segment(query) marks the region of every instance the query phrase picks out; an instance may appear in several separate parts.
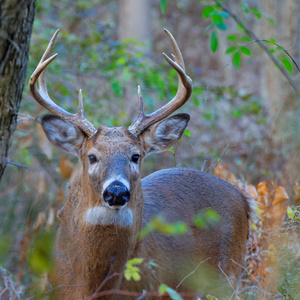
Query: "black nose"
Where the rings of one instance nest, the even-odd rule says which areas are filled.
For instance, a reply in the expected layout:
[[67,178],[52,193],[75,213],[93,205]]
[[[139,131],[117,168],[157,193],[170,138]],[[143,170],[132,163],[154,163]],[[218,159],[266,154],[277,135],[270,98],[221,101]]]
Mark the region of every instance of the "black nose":
[[126,186],[122,183],[118,181],[114,181],[107,187],[103,193],[103,197],[105,202],[107,202],[110,206],[117,205],[122,206],[126,204],[129,201],[130,197],[130,193]]

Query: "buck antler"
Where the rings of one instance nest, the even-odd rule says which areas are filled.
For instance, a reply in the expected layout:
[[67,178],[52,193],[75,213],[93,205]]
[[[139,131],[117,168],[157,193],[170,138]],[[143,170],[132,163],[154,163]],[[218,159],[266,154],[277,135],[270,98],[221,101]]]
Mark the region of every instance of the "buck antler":
[[186,75],[185,70],[184,61],[180,50],[174,38],[170,32],[166,29],[164,29],[172,45],[175,55],[171,54],[172,59],[164,53],[163,54],[164,57],[171,66],[177,71],[178,75],[178,87],[177,92],[173,99],[165,105],[156,111],[150,114],[145,115],[143,108],[143,100],[140,86],[138,86],[138,116],[136,120],[129,128],[130,131],[136,135],[140,134],[147,128],[153,124],[165,118],[181,107],[189,98],[192,92],[192,81],[190,77]]
[[[48,94],[45,75],[47,66],[55,59],[58,54],[55,54],[50,57],[50,54],[55,40],[59,31],[58,29],[52,37],[37,67],[31,76],[29,82],[29,89],[34,99],[45,108],[50,112],[70,122],[75,125],[83,132],[89,137],[93,135],[96,131],[96,129],[84,116],[83,102],[82,93],[79,89],[78,100],[78,109],[76,114],[72,114],[66,111],[59,106],[54,103]],[[38,79],[39,89],[37,87],[36,82]]]

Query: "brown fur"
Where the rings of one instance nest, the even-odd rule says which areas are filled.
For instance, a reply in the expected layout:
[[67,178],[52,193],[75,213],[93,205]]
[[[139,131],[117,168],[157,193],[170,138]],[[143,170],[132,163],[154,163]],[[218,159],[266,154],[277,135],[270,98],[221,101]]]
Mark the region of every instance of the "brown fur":
[[[154,125],[137,138],[125,128],[108,128],[101,126],[91,139],[79,139],[80,144],[75,144],[67,151],[74,152],[76,147],[82,167],[70,186],[68,199],[60,213],[61,223],[56,237],[55,256],[55,270],[52,276],[52,284],[63,286],[56,290],[55,299],[83,299],[93,293],[106,278],[116,272],[122,274],[127,260],[136,257],[144,258],[140,282],[126,281],[122,275],[114,278],[105,284],[104,289],[119,289],[142,292],[143,290],[156,291],[162,282],[175,289],[179,282],[187,276],[177,290],[209,291],[220,292],[220,288],[209,284],[224,272],[233,283],[239,275],[246,248],[246,243],[248,231],[249,203],[240,191],[228,183],[211,175],[187,168],[175,168],[156,172],[141,180],[139,172],[141,162],[149,149],[164,149],[179,139],[183,130],[180,126],[178,135],[174,137],[174,129],[167,120],[165,128],[162,120],[158,134],[154,133],[158,126]],[[127,208],[131,209],[133,217],[133,225],[126,227],[113,224],[92,225],[86,222],[85,215],[89,208],[102,205],[104,201],[102,195],[102,186],[106,179],[120,175],[129,182],[131,196]],[[167,236],[154,232],[141,241],[136,238],[138,233],[156,214],[161,214],[169,222],[183,221],[189,225],[188,234],[177,236]],[[221,217],[221,221],[205,230],[197,228],[193,222],[194,216],[203,208],[213,208]],[[142,156],[136,170],[130,159],[135,152]],[[88,157],[91,153],[99,159],[96,165],[90,165]],[[154,261],[158,266],[150,269],[145,265],[149,261]],[[181,123],[173,117],[175,125]],[[55,133],[56,146],[59,134]],[[50,121],[55,125],[55,119]],[[108,299],[114,299],[111,295]],[[205,259],[206,263],[201,264]]]

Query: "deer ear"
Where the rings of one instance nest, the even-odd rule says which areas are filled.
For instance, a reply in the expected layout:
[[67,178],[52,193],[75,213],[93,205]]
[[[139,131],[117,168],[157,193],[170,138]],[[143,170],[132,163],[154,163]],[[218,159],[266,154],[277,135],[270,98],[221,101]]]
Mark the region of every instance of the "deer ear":
[[54,145],[63,150],[67,152],[77,154],[80,147],[83,141],[85,136],[80,129],[79,129],[74,125],[68,121],[65,120],[60,117],[52,115],[47,115],[42,118],[42,126],[44,131],[48,138]]
[[144,141],[145,145],[145,150],[147,154],[165,151],[169,149],[180,139],[191,117],[187,114],[177,114],[151,126],[143,132],[140,136]]

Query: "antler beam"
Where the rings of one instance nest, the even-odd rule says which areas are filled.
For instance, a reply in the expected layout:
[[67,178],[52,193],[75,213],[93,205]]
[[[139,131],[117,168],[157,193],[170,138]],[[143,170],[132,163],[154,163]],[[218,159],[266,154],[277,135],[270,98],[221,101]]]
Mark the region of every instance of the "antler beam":
[[[52,101],[48,94],[46,82],[46,69],[49,64],[56,58],[58,54],[55,54],[50,57],[51,51],[59,30],[57,30],[52,37],[37,67],[31,76],[29,82],[29,89],[34,99],[45,108],[50,112],[70,122],[76,126],[89,137],[93,135],[96,131],[96,129],[84,116],[82,92],[79,89],[78,100],[78,110],[76,114],[72,114],[66,111]],[[36,83],[38,79],[39,88],[38,89]]]
[[138,85],[138,116],[136,120],[129,128],[130,131],[136,135],[138,135],[151,125],[156,123],[160,121],[170,115],[182,106],[189,98],[192,92],[192,81],[190,77],[186,75],[185,70],[184,61],[180,50],[174,38],[170,32],[166,29],[164,29],[172,45],[175,55],[171,54],[171,58],[163,52],[164,57],[171,66],[177,71],[178,75],[178,87],[177,92],[173,99],[165,105],[156,111],[150,114],[145,115],[143,108],[143,101],[140,88]]

